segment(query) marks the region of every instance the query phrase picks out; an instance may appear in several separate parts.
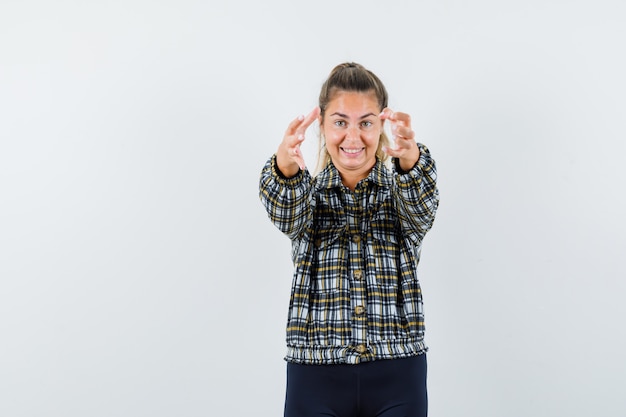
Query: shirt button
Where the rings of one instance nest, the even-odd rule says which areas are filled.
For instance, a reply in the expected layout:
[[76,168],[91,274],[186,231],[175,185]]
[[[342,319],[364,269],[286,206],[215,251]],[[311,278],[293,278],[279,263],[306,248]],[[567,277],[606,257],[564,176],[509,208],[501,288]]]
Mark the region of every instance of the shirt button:
[[361,344],[356,347],[356,349],[357,353],[362,354],[363,354],[367,351],[367,347],[363,344]]
[[365,309],[364,307],[359,305],[355,307],[354,311],[356,315],[361,315],[365,313]]
[[363,276],[362,272],[361,270],[358,270],[354,271],[353,275],[356,280],[361,280]]
[[354,234],[352,237],[353,242],[358,244],[361,240],[361,236],[358,234]]

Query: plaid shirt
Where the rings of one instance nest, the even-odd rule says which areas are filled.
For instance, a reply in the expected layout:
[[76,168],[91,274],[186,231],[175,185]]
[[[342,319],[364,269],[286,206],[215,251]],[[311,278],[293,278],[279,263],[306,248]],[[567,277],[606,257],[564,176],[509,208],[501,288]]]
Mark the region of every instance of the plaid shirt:
[[426,147],[418,143],[421,153],[418,163],[409,172],[401,172],[395,160],[392,172],[379,160],[367,178],[359,182],[353,192],[343,185],[339,173],[331,162],[315,179],[306,170],[286,179],[277,168],[275,154],[267,161],[260,175],[260,197],[272,222],[291,239],[294,270],[287,324],[287,361],[310,364],[356,363],[374,360],[406,357],[424,353],[427,349],[424,340],[424,320],[421,289],[416,272],[423,238],[432,225],[439,202],[435,163]]

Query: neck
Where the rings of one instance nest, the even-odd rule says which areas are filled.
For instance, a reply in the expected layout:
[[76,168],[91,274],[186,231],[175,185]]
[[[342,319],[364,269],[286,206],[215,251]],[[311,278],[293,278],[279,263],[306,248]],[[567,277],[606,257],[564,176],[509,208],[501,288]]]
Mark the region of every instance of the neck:
[[367,177],[371,171],[373,167],[370,167],[369,169],[362,171],[339,171],[342,183],[353,192],[356,186],[359,182]]

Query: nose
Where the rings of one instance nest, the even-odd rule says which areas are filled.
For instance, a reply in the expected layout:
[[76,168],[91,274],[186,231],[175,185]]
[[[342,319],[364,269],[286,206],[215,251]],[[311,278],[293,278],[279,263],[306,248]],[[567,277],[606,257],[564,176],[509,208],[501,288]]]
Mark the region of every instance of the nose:
[[353,126],[349,126],[347,130],[346,137],[349,139],[356,139],[360,136],[358,135],[360,134],[358,125],[351,125]]

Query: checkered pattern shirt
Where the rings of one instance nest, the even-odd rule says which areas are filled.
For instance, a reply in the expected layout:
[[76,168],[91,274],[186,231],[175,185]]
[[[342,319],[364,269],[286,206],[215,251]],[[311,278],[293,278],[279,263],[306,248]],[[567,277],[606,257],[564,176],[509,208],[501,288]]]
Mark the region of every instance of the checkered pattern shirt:
[[427,350],[424,340],[424,319],[421,290],[417,275],[417,268],[423,238],[433,223],[439,200],[435,163],[426,147],[418,143],[421,153],[418,163],[409,172],[402,172],[395,160],[391,170],[378,160],[368,177],[358,183],[353,192],[342,184],[339,173],[332,163],[313,179],[306,169],[291,178],[285,178],[277,168],[275,154],[267,161],[260,175],[260,198],[275,226],[291,239],[294,269],[287,323],[287,361],[310,364],[356,363],[374,360],[414,356]]

